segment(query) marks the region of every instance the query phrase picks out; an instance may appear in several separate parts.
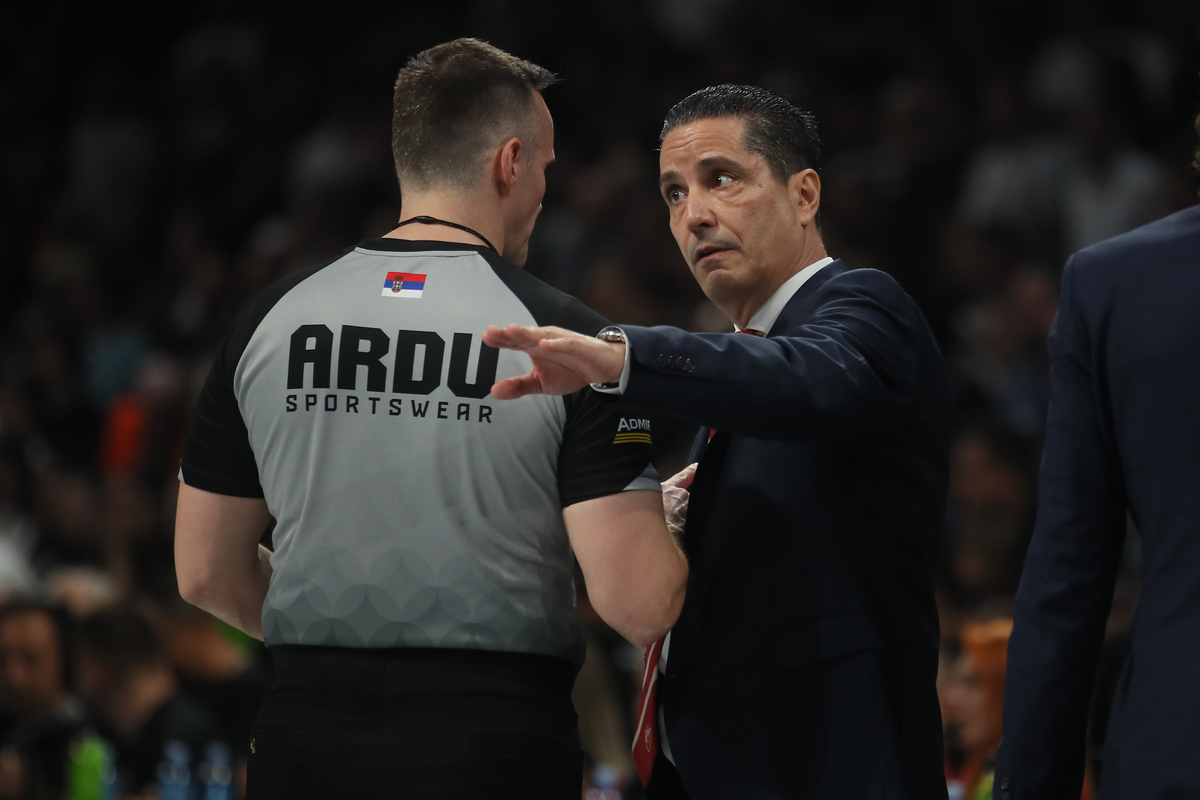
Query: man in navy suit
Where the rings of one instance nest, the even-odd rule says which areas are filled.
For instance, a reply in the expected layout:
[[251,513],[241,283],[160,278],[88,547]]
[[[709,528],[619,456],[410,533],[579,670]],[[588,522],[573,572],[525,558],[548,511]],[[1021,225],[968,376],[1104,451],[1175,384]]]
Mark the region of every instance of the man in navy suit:
[[1200,312],[1200,205],[1078,252],[1065,265],[1058,313],[1050,335],[1052,392],[1041,472],[1038,515],[1018,594],[1009,648],[1003,731],[995,772],[997,799],[1079,798],[1083,776],[1088,705],[1129,517],[1141,536],[1142,586],[1126,659],[1111,711],[1099,783],[1100,798],[1200,798]]
[[499,400],[533,392],[560,394],[589,383],[633,407],[668,413],[702,425],[693,453],[698,462],[684,536],[691,572],[683,611],[646,682],[658,686],[658,703],[644,708],[634,755],[652,798],[945,798],[940,715],[935,690],[938,632],[933,590],[945,499],[952,400],[944,362],[919,308],[887,274],[871,270],[854,271],[826,256],[819,229],[818,142],[813,118],[770,92],[747,86],[718,86],[695,93],[672,109],[663,128],[659,181],[679,248],[704,291],[744,334],[691,334],[669,327],[611,329],[591,338],[552,328],[488,328],[488,343],[529,352],[533,370],[492,387]]

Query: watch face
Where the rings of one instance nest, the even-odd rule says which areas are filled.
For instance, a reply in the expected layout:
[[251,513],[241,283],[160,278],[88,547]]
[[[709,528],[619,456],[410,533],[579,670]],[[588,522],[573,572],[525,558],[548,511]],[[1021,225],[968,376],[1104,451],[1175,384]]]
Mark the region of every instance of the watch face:
[[626,340],[624,333],[618,329],[604,329],[597,334],[597,338],[607,341],[624,343]]

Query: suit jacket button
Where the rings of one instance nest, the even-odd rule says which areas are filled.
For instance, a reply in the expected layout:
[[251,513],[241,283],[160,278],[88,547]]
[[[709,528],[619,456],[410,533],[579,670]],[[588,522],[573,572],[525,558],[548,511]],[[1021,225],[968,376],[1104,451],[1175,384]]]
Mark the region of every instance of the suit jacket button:
[[683,368],[686,373],[693,373],[695,368],[690,359],[685,359],[684,362]]
[[664,369],[668,368],[670,364],[670,358],[664,354],[660,354],[657,359],[658,366]]
[[1008,790],[1010,786],[1010,781],[1008,777],[1003,777],[1000,782],[1000,788],[1003,790]]

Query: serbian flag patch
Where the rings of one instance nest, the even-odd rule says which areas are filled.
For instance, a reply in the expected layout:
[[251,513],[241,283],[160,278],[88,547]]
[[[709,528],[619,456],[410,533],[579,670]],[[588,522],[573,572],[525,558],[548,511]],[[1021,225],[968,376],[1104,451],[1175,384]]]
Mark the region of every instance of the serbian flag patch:
[[427,277],[425,274],[421,274],[398,272],[388,272],[383,285],[382,296],[386,297],[421,298]]

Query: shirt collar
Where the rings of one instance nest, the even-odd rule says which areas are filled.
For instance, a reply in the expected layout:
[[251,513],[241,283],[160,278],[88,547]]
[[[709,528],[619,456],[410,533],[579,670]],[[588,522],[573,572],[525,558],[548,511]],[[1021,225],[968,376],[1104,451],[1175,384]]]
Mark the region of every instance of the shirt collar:
[[[835,260],[831,257],[826,257],[807,266],[785,281],[777,290],[751,318],[745,328],[759,332],[765,336],[770,330],[786,305],[800,288],[814,275],[823,268]],[[735,325],[735,331],[741,329]]]

